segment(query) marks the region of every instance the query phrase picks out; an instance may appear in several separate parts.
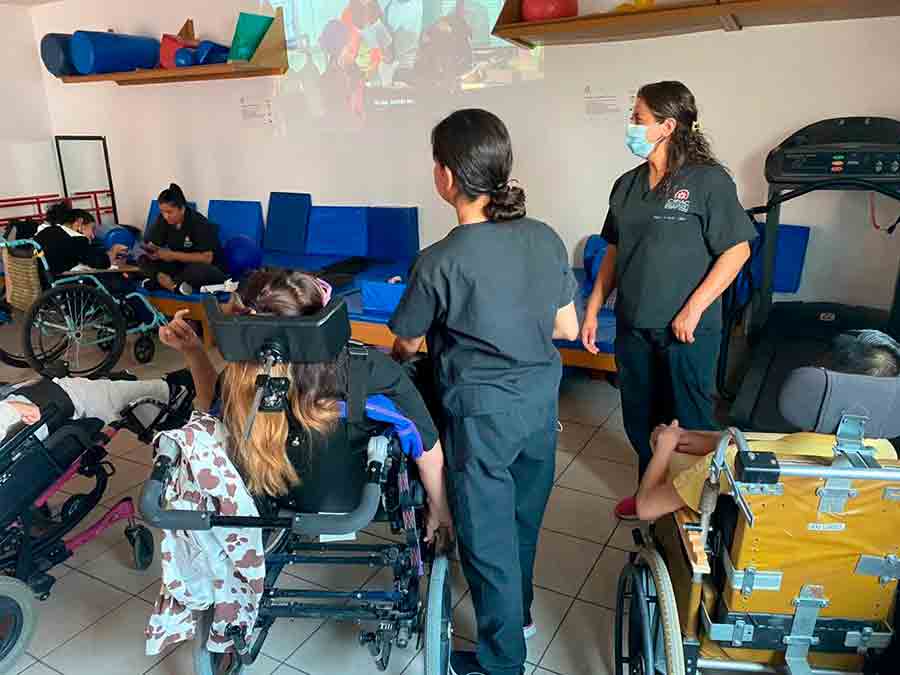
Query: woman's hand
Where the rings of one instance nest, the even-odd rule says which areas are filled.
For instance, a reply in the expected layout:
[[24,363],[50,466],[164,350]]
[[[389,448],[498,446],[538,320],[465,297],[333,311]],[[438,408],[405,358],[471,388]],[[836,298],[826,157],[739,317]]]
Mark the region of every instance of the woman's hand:
[[124,258],[128,250],[126,246],[122,244],[115,244],[106,252],[110,260],[111,264],[116,264],[120,258]]
[[200,339],[184,318],[189,312],[187,309],[178,311],[172,321],[159,329],[159,338],[162,343],[182,353],[199,350],[202,351],[203,346]]
[[596,345],[596,338],[598,327],[598,321],[596,316],[586,316],[583,323],[581,331],[581,341],[587,351],[595,355],[600,352]]
[[175,261],[175,252],[169,249],[165,248],[161,248],[156,251],[156,259],[164,262],[168,262]]
[[695,343],[694,333],[702,316],[702,311],[698,311],[692,307],[692,303],[688,302],[674,319],[671,325],[675,338],[680,342],[690,344]]
[[439,553],[451,547],[455,537],[453,521],[448,502],[445,495],[436,502],[430,499],[428,500],[426,522],[425,528],[426,532],[425,541],[430,543],[434,542],[436,547],[442,550],[436,551]]

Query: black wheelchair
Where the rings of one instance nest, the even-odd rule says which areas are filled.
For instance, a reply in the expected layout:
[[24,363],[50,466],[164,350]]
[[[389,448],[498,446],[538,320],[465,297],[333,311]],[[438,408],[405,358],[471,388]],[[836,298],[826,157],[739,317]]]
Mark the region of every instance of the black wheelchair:
[[[422,541],[425,492],[415,473],[415,465],[402,450],[395,436],[382,435],[362,440],[367,446],[364,456],[350,450],[345,457],[312,465],[304,474],[304,486],[326,487],[333,500],[316,512],[263,508],[261,517],[224,516],[209,512],[167,510],[161,501],[176,458],[159,452],[150,478],[143,488],[140,509],[146,521],[164,530],[207,530],[220,526],[264,529],[266,575],[258,619],[252,632],[234,626],[227,634],[234,642],[234,650],[223,655],[206,649],[212,609],[200,614],[194,645],[194,668],[197,675],[238,674],[255,661],[275,620],[286,618],[318,618],[361,624],[359,643],[369,651],[378,670],[387,670],[392,649],[424,648],[427,675],[447,675],[452,633],[451,579],[447,556],[437,554]],[[214,299],[208,296],[203,303],[218,345],[226,361],[257,361],[264,371],[257,380],[257,408],[265,414],[283,414],[288,382],[268,376],[275,363],[332,361],[346,349],[350,361],[346,419],[352,422],[360,394],[356,387],[365,364],[365,348],[350,342],[350,326],[345,301],[336,298],[317,315],[299,318],[223,317]],[[285,567],[296,564],[358,566],[391,570],[393,579],[389,589],[346,592],[279,589],[278,578]],[[321,542],[322,538],[354,534],[374,522],[388,522],[393,533],[403,535],[402,542],[377,545]]]

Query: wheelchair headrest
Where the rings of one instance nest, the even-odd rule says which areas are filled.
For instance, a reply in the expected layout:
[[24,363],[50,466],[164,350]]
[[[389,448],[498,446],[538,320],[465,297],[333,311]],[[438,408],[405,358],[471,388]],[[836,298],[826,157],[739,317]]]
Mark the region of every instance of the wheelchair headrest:
[[778,403],[781,414],[791,424],[802,429],[825,434],[835,434],[843,414],[863,415],[869,418],[865,428],[866,436],[870,438],[894,438],[900,436],[900,378],[845,374],[814,367],[803,367],[789,374],[780,391]]
[[318,313],[301,317],[282,317],[258,315],[228,316],[222,313],[214,296],[206,295],[202,301],[218,347],[225,360],[231,362],[258,361],[263,351],[276,344],[284,361],[292,363],[315,363],[333,361],[338,357],[350,339],[351,332],[347,306],[342,298],[335,298]]

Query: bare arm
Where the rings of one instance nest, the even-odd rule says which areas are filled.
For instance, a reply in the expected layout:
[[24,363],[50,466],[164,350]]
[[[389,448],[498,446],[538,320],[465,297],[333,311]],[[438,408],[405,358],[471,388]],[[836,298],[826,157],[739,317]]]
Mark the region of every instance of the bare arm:
[[427,496],[428,508],[428,517],[426,529],[426,541],[432,541],[436,531],[441,528],[446,528],[453,539],[453,525],[448,502],[445,478],[445,467],[444,456],[440,442],[437,442],[431,450],[422,454],[416,461],[417,468]]
[[182,353],[190,370],[196,391],[194,406],[197,410],[208,411],[211,407],[215,397],[215,387],[218,376],[199,338],[184,318],[189,310],[179,310],[169,324],[161,327],[159,331],[160,342]]
[[398,336],[395,339],[392,349],[392,358],[396,361],[402,363],[409,360],[421,350],[425,339],[424,337],[410,338],[403,338]]
[[609,244],[587,304],[584,322],[581,332],[581,339],[584,346],[590,353],[595,354],[599,353],[596,343],[597,319],[599,312],[605,301],[615,288],[615,266],[617,254],[617,246]]
[[552,339],[573,340],[577,339],[579,330],[578,320],[574,302],[572,302],[558,310],[555,319]]
[[170,261],[186,263],[191,263],[212,264],[214,257],[213,251],[197,252],[182,252],[167,250],[160,250],[160,259],[164,261]]

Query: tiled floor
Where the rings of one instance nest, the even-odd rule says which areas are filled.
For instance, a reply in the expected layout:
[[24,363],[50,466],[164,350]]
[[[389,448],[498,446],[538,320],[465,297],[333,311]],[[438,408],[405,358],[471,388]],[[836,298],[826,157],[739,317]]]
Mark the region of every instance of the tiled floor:
[[[537,558],[534,614],[540,633],[528,643],[528,675],[611,675],[612,624],[616,580],[632,545],[628,526],[617,525],[612,512],[616,498],[633,490],[635,477],[633,454],[623,434],[617,391],[604,382],[576,372],[567,374],[561,393],[561,417],[564,425],[557,451],[557,480],[549,504]],[[158,561],[146,573],[133,571],[121,523],[82,549],[65,566],[53,570],[58,580],[48,601],[38,603],[39,625],[28,655],[11,671],[31,675],[91,675],[100,672],[112,675],[187,675],[192,672],[190,643],[158,657],[144,656],[143,631],[160,579]],[[277,622],[252,673],[286,675],[343,675],[376,671],[364,648],[358,647],[357,628],[344,624],[306,620]],[[135,495],[148,472],[151,453],[132,436],[123,433],[110,447],[117,470],[104,503],[113,503],[122,496]],[[334,570],[295,567],[280,581],[289,588],[352,588],[380,581],[374,573],[348,574]],[[469,645],[476,638],[473,609],[461,571],[454,569],[455,635],[458,644]],[[149,378],[180,366],[180,356],[162,348],[152,365],[135,367],[129,356],[123,357],[123,366]],[[395,650],[388,673],[416,675],[424,672],[423,658],[413,650]],[[382,528],[373,528],[361,537],[373,541],[391,536]],[[22,380],[23,372],[1,368],[0,380]]]

